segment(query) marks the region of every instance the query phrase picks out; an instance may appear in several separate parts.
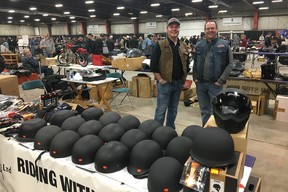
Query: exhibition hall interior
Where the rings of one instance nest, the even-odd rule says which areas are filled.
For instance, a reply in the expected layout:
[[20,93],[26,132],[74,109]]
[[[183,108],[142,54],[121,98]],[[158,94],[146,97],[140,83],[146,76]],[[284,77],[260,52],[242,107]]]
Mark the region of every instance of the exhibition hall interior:
[[227,192],[286,192],[288,165],[288,27],[287,0],[150,0],[143,1],[131,0],[52,0],[48,1],[30,0],[1,0],[0,7],[0,192],[44,192],[48,191],[93,192]]

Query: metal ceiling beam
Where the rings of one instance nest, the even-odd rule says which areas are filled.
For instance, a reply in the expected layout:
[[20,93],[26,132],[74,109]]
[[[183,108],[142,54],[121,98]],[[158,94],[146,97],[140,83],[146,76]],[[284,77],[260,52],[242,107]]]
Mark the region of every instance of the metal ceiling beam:
[[233,6],[227,3],[222,0],[210,0],[208,1],[215,3],[213,4],[218,4],[219,5],[220,4],[228,8],[231,8]]

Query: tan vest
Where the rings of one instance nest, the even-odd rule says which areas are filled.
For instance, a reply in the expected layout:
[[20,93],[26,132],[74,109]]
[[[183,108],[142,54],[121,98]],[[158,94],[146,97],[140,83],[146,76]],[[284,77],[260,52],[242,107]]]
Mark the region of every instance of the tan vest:
[[[170,82],[172,81],[173,59],[173,56],[172,49],[169,45],[169,43],[168,39],[163,40],[159,41],[159,45],[160,47],[161,53],[159,61],[159,67],[160,73],[162,78],[167,81]],[[180,41],[179,52],[182,63],[183,73],[182,79],[184,83],[185,79],[186,81],[187,73],[187,64],[188,54],[187,45],[184,43]]]

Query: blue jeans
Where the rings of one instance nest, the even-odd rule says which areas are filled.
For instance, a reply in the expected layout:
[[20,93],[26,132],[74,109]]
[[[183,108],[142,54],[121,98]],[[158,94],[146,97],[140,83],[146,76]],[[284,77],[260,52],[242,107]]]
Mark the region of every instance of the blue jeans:
[[196,84],[196,91],[198,99],[201,112],[202,122],[202,126],[205,126],[212,113],[212,102],[214,98],[219,92],[223,90],[223,87],[221,86],[215,85],[214,83],[206,82],[199,82],[199,80]]
[[175,80],[175,81],[164,83],[166,84],[160,84],[157,80],[157,108],[156,108],[154,120],[158,121],[163,127],[166,113],[167,110],[166,126],[169,126],[175,129],[175,122],[174,124],[177,115],[180,96],[183,86],[183,81],[181,80]]

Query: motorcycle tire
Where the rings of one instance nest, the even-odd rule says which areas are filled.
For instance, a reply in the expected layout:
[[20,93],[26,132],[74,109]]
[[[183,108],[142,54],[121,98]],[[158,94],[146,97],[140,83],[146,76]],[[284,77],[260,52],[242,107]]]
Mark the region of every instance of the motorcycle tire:
[[60,64],[65,64],[63,65],[68,64],[72,63],[73,60],[73,56],[69,55],[71,54],[64,53],[60,53],[59,55],[58,53],[57,60]]
[[88,64],[87,59],[82,55],[78,55],[77,58],[78,64],[82,66],[82,67],[86,67]]

